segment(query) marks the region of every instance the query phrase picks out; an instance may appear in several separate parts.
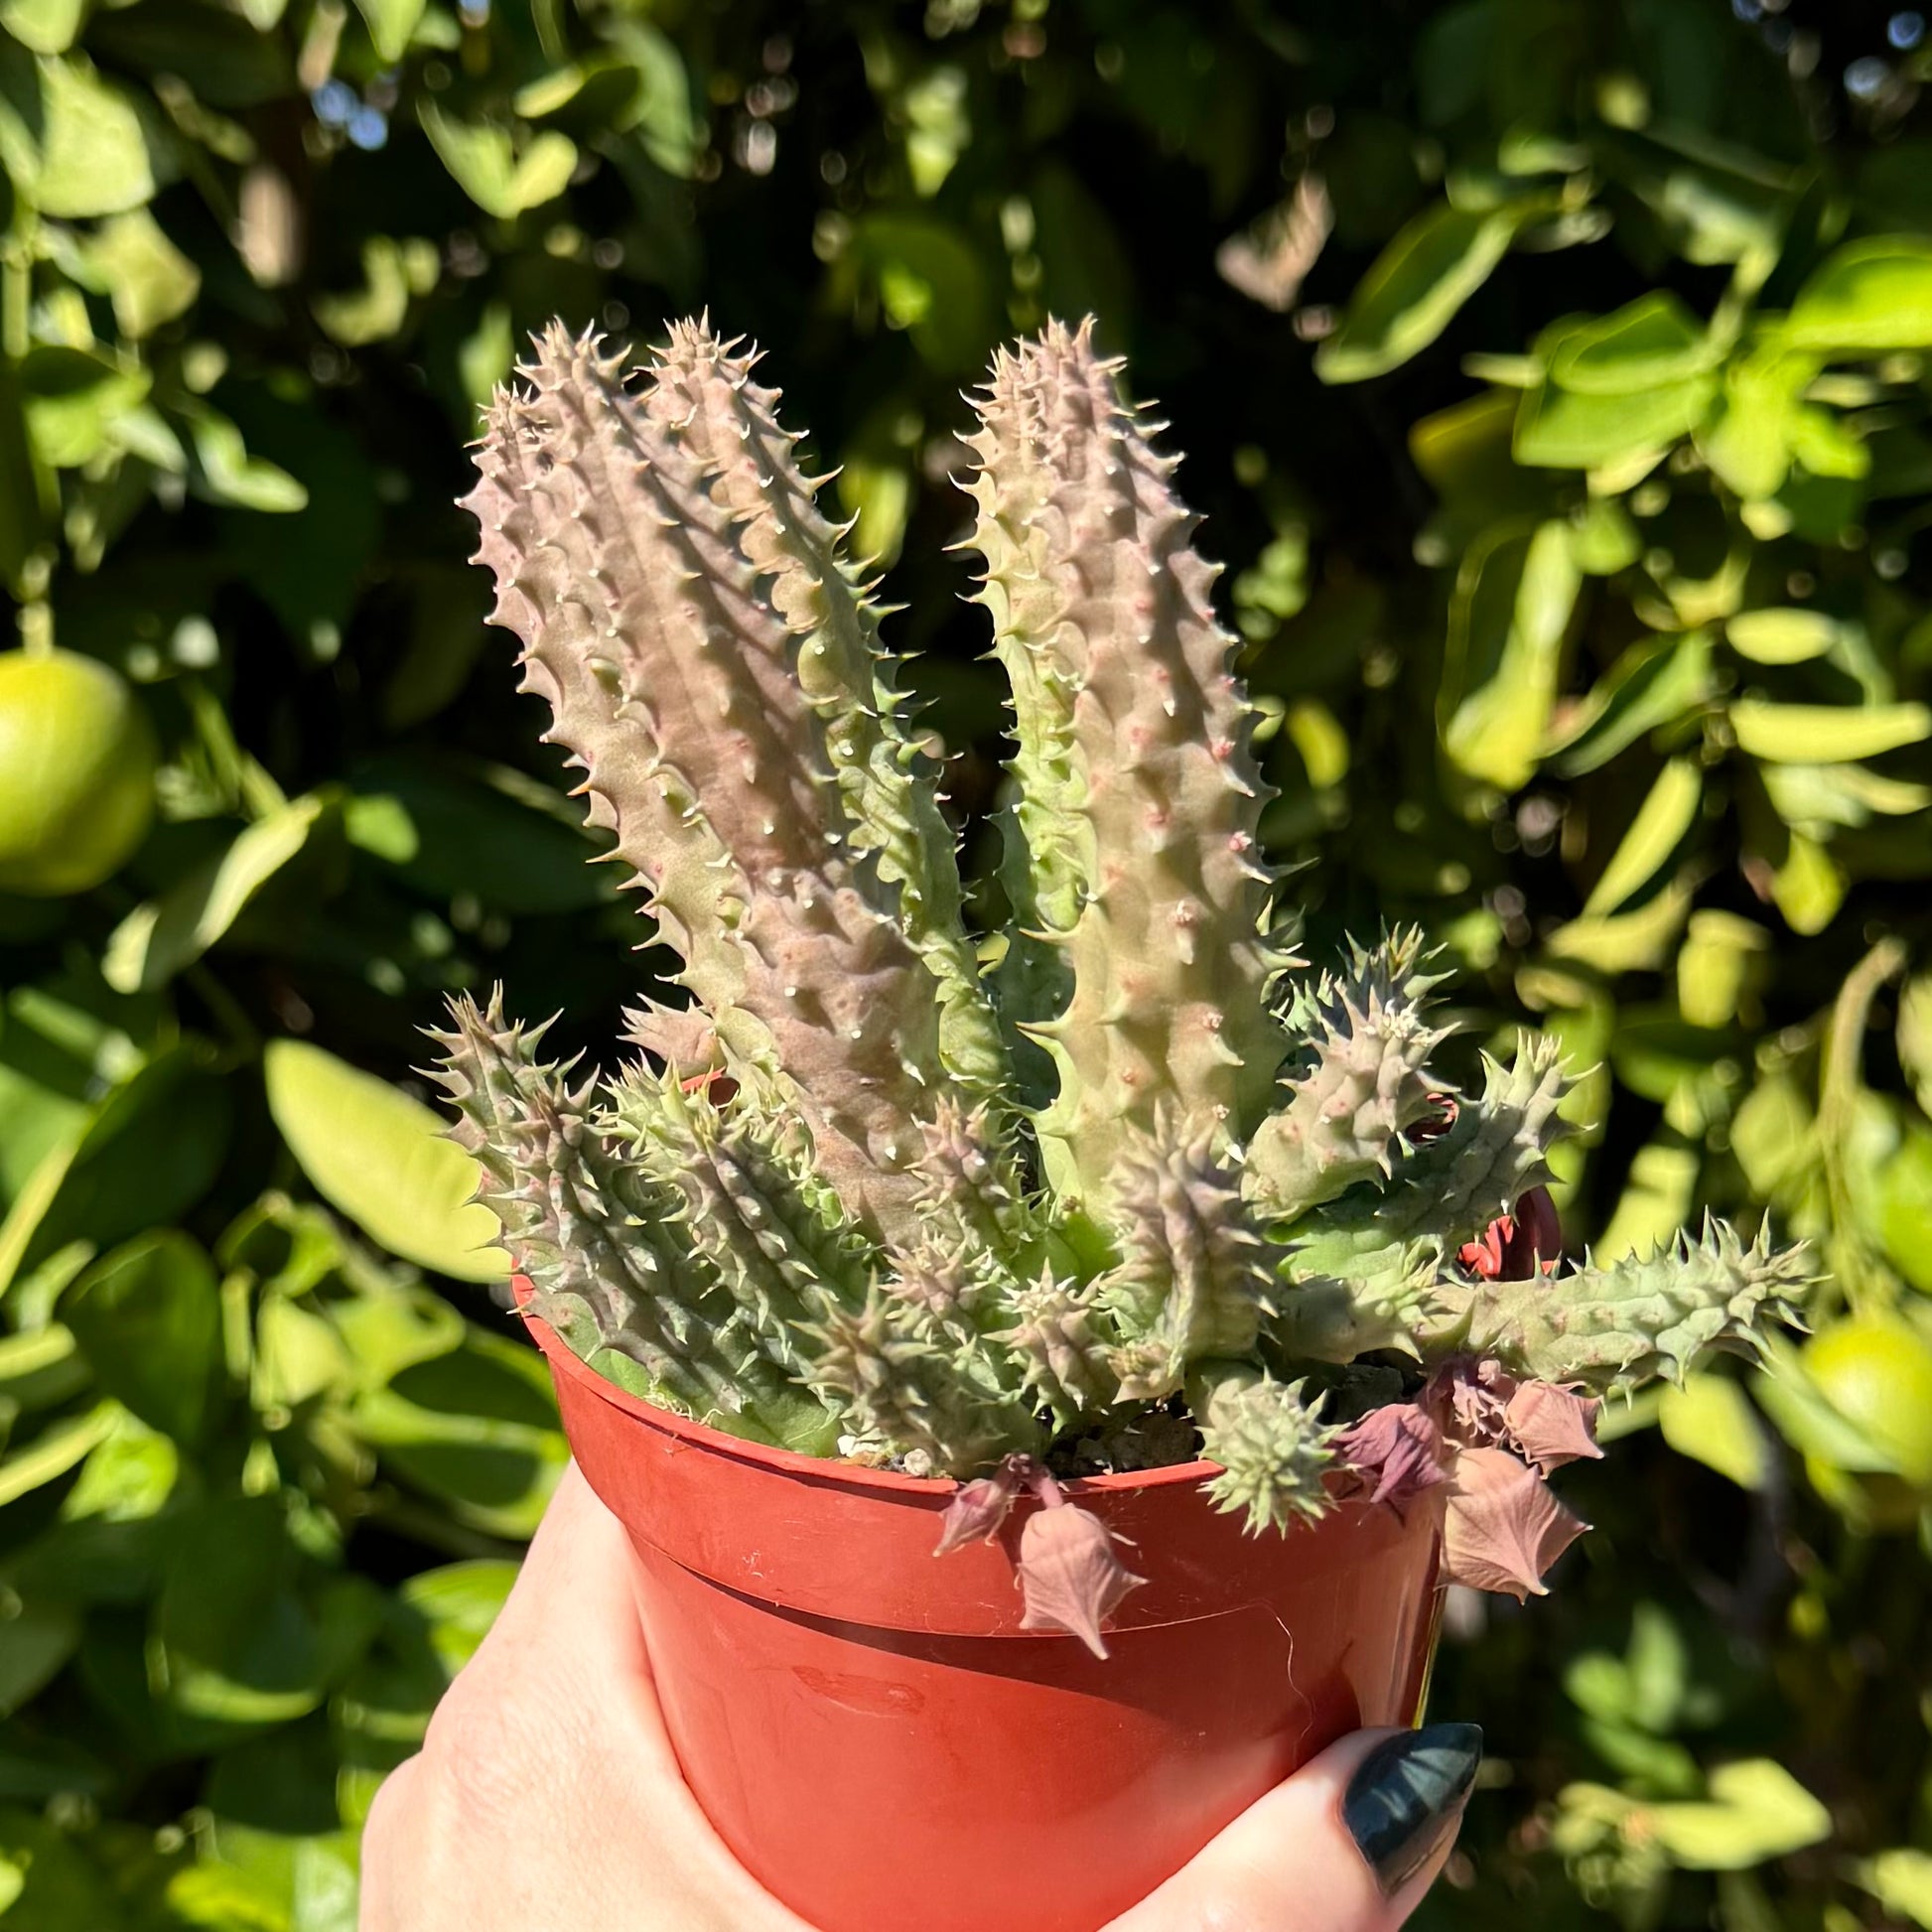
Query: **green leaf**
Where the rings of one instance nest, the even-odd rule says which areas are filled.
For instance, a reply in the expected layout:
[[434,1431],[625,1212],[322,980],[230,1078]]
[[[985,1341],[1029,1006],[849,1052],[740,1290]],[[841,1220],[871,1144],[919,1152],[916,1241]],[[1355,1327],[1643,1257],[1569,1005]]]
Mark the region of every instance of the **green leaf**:
[[232,421],[203,404],[186,413],[204,487],[213,500],[268,513],[294,513],[307,507],[310,495],[302,483],[276,465],[248,453],[240,431]]
[[1724,345],[1714,341],[1674,294],[1654,292],[1607,316],[1564,332],[1549,361],[1549,379],[1574,394],[1621,396],[1706,374],[1724,360]]
[[192,308],[201,289],[201,273],[193,261],[177,247],[148,210],[142,208],[111,217],[101,224],[83,252],[90,285],[109,296],[117,325],[124,337],[137,342]]
[[1802,407],[1802,394],[1821,368],[1817,358],[1790,353],[1782,337],[1773,334],[1725,369],[1722,404],[1698,435],[1699,449],[1721,482],[1748,503],[1770,498],[1783,486],[1790,469],[1796,421]]
[[[286,1848],[291,1841],[334,1835],[341,1823],[337,1790],[341,1761],[330,1725],[320,1714],[288,1726],[246,1736],[221,1751],[210,1768],[204,1789],[204,1803],[210,1816],[203,1848],[235,1868],[264,1874],[264,1867],[287,1866]],[[383,1629],[393,1624],[393,1606],[384,1603]],[[257,1847],[267,1858],[254,1857]]]
[[1918,1290],[1932,1296],[1932,1130],[1915,1122],[1908,1127],[1897,1151],[1881,1166],[1874,1184],[1872,1205],[1878,1237],[1895,1268]]
[[1506,388],[1489,388],[1464,401],[1424,417],[1409,429],[1409,448],[1418,470],[1442,499],[1457,525],[1472,535],[1485,524],[1510,515],[1546,515],[1554,505],[1552,479],[1518,468],[1509,447],[1519,397]]
[[1832,921],[1843,902],[1848,884],[1846,876],[1822,843],[1794,829],[1789,836],[1786,853],[1772,879],[1772,897],[1791,929],[1807,936],[1823,931]]
[[1909,1918],[1922,1927],[1932,1929],[1932,1854],[1907,1848],[1884,1851],[1859,1866],[1858,1882],[1877,1898],[1887,1916]]
[[1771,1475],[1770,1449],[1750,1403],[1734,1381],[1713,1374],[1692,1374],[1681,1387],[1664,1387],[1659,1404],[1659,1428],[1671,1449],[1714,1469],[1741,1487],[1752,1490],[1763,1488]]
[[1544,755],[1561,776],[1577,776],[1597,769],[1645,735],[1691,714],[1712,696],[1712,640],[1709,631],[1697,630],[1641,640],[1629,646],[1545,744]]
[[1321,380],[1335,385],[1368,379],[1401,365],[1438,339],[1463,305],[1489,277],[1527,221],[1548,210],[1542,201],[1477,211],[1441,204],[1411,220],[1391,240],[1357,286],[1339,328],[1315,351],[1314,368]]
[[880,304],[892,327],[906,331],[923,359],[938,371],[962,373],[982,366],[999,322],[986,272],[972,243],[955,227],[933,215],[873,212],[858,225],[853,250],[877,287]]
[[343,803],[344,833],[351,845],[391,864],[402,864],[414,857],[420,843],[413,822],[401,801],[390,794],[352,795]]
[[1817,838],[1829,837],[1833,828],[1858,828],[1867,823],[1873,815],[1910,816],[1932,806],[1932,788],[1875,773],[1857,763],[1811,764],[1793,762],[1764,765],[1759,773],[1775,809],[1786,824]]
[[487,1281],[508,1273],[508,1259],[490,1245],[499,1231],[493,1213],[475,1199],[480,1174],[472,1158],[444,1136],[442,1122],[429,1107],[308,1042],[282,1038],[269,1043],[263,1058],[270,1112],[304,1173],[323,1197],[389,1252],[464,1281]]
[[1679,1014],[1693,1026],[1714,1030],[1734,1025],[1747,995],[1760,975],[1770,941],[1765,928],[1723,909],[1703,908],[1692,914],[1676,966]]
[[142,1421],[178,1441],[193,1443],[205,1433],[223,1365],[220,1297],[214,1271],[204,1250],[184,1232],[164,1228],[125,1244],[85,1273],[63,1298],[60,1311],[103,1389]]
[[1736,700],[1729,709],[1729,722],[1738,747],[1748,755],[1768,761],[1835,762],[1874,757],[1920,741],[1932,734],[1932,709],[1919,703],[1843,706],[1787,704],[1746,698]]
[[1642,535],[1623,505],[1615,499],[1592,495],[1571,518],[1572,549],[1579,569],[1587,575],[1611,577],[1637,562],[1643,553]]
[[1654,1736],[1620,1718],[1586,1717],[1581,1727],[1591,1749],[1608,1762],[1619,1776],[1641,1785],[1651,1795],[1660,1797],[1693,1796],[1701,1790],[1704,1780],[1695,1758],[1685,1746],[1671,1739]]
[[1810,1165],[1813,1149],[1814,1110],[1808,1097],[1786,1073],[1773,1073],[1762,1078],[1736,1110],[1731,1123],[1731,1147],[1752,1189],[1762,1198],[1773,1199]]
[[1578,393],[1546,380],[1526,394],[1519,408],[1513,442],[1517,463],[1542,468],[1592,470],[1667,449],[1701,422],[1718,390],[1718,377],[1707,372],[1627,392]]
[[76,1241],[103,1247],[179,1217],[198,1201],[218,1173],[228,1146],[232,1114],[229,1088],[207,1044],[190,1035],[139,1068],[106,1095],[94,1115],[32,1247],[35,1261]]
[[1582,582],[1566,522],[1552,519],[1527,536],[1501,526],[1473,545],[1460,570],[1450,611],[1449,655],[1445,670],[1443,743],[1448,756],[1465,772],[1509,792],[1534,774],[1556,696],[1562,648]]
[[615,70],[621,65],[614,58],[599,56],[587,60],[570,62],[542,73],[518,87],[511,97],[511,108],[522,119],[541,119],[559,111],[578,98],[590,82]]
[[849,449],[839,469],[837,485],[841,509],[856,519],[852,539],[853,555],[876,569],[888,566],[897,558],[912,494],[913,479],[904,461],[882,460],[860,448]]
[[[553,914],[582,909],[611,899],[614,889],[608,870],[588,863],[598,851],[573,810],[565,817],[557,795],[502,766],[418,756],[410,759],[387,757],[352,768],[349,776],[358,796],[385,799],[406,817],[412,842],[384,855],[413,888],[444,902],[469,894],[487,906],[513,914]],[[483,633],[483,620],[470,582],[441,587],[477,636]]]
[[329,808],[327,800],[312,795],[288,802],[239,832],[223,851],[200,865],[159,897],[134,908],[108,938],[101,960],[102,976],[113,989],[129,995],[158,988],[194,962],[225,934],[256,893],[304,848],[315,826]]
[[1649,882],[1674,854],[1697,820],[1703,798],[1702,772],[1696,759],[1681,756],[1669,761],[1657,777],[1631,825],[1587,899],[1584,910],[1588,917],[1610,913]]
[[[158,1587],[165,1567],[171,1519],[111,1520],[97,1513],[85,1520],[73,1520],[71,1502],[79,1487],[77,1482],[62,1497],[59,1518],[9,1566],[9,1584],[22,1598],[68,1605],[78,1610],[109,1609],[148,1602]],[[98,1661],[100,1645],[98,1626],[75,1658],[83,1675]],[[165,1443],[167,1439],[144,1432],[153,1441]],[[0,1788],[4,1788],[5,1772],[0,1769]]]
[[106,1400],[85,1414],[52,1424],[32,1442],[0,1461],[0,1507],[10,1503],[69,1472],[114,1432],[120,1411],[117,1404]]
[[425,10],[426,0],[356,0],[379,59],[384,65],[394,65],[402,60]]
[[165,1903],[171,1918],[198,1932],[291,1932],[291,1916],[282,1894],[249,1871],[207,1861],[173,1872],[166,1885]]
[[422,1287],[393,1285],[378,1293],[366,1290],[350,1301],[332,1304],[331,1315],[362,1388],[380,1387],[404,1370],[460,1347],[466,1332],[464,1320],[443,1297]]
[[1629,1676],[1623,1660],[1605,1651],[1586,1651],[1576,1656],[1565,1668],[1563,1678],[1565,1692],[1580,1711],[1588,1716],[1607,1721],[1625,1717],[1630,1699]]
[[66,53],[75,39],[86,10],[86,0],[0,0],[0,29],[37,55],[57,55]]
[[634,93],[619,124],[636,131],[650,160],[671,176],[689,178],[706,144],[704,119],[694,105],[691,78],[676,42],[646,20],[633,18],[612,21],[605,30],[611,49],[627,63],[635,78]]
[[[358,1901],[356,1835],[346,1830],[296,1836],[233,1825],[216,1818],[209,1835],[212,1852],[248,1888],[246,1897],[262,1900],[275,1915],[270,1923],[279,1932],[356,1932]],[[256,1921],[243,1916],[234,1932],[254,1932]],[[225,1923],[220,1932],[232,1932]]]
[[1757,663],[1780,665],[1800,662],[1825,655],[1837,641],[1840,625],[1822,612],[1785,608],[1768,608],[1736,613],[1725,622],[1726,639],[1737,652]]
[[1811,477],[1856,481],[1864,479],[1871,470],[1871,451],[1863,437],[1830,411],[1808,404],[1793,411],[1788,430],[1792,456]]
[[400,242],[384,234],[366,238],[362,246],[363,288],[352,293],[315,296],[311,306],[324,331],[345,346],[360,346],[392,338],[402,329],[412,298],[433,289],[440,269],[435,245],[417,236]]
[[24,1881],[7,1915],[22,1932],[115,1932],[123,1921],[112,1896],[108,1876],[98,1871],[80,1843],[54,1821],[8,1806],[0,1809],[0,1871],[11,1867]]
[[1643,1599],[1634,1605],[1624,1663],[1630,1695],[1621,1715],[1645,1730],[1662,1735],[1677,1726],[1683,1717],[1691,1681],[1691,1662],[1688,1647],[1676,1621],[1657,1603]]
[[58,1406],[87,1386],[90,1377],[84,1360],[78,1354],[72,1334],[61,1323],[51,1321],[45,1326],[0,1339],[0,1398],[4,1398],[16,1415]]
[[452,1678],[470,1661],[498,1616],[519,1573],[519,1564],[498,1560],[481,1560],[449,1565],[421,1573],[403,1583],[398,1592],[403,1602],[424,1620],[439,1661],[447,1677]]
[[1685,1869],[1740,1870],[1821,1842],[1832,1834],[1832,1819],[1826,1807],[1774,1760],[1759,1758],[1723,1765],[1710,1775],[1710,1802],[1650,1806],[1645,1822],[1672,1863]]
[[1685,1223],[1695,1197],[1701,1162],[1699,1150],[1667,1127],[1637,1151],[1631,1162],[1625,1185],[1593,1249],[1605,1259],[1662,1252]]
[[465,339],[459,352],[459,367],[465,393],[479,411],[486,407],[497,385],[507,377],[515,358],[514,337],[508,307],[499,301],[485,305],[474,333]]
[[25,1261],[46,1218],[65,1185],[89,1131],[92,1116],[84,1116],[69,1127],[49,1148],[9,1204],[4,1222],[0,1224],[0,1296],[8,1292]]
[[399,1374],[387,1388],[364,1397],[354,1408],[355,1425],[391,1469],[456,1514],[459,1520],[493,1535],[523,1539],[533,1534],[570,1453],[558,1426],[548,1372],[535,1351],[474,1329],[462,1349]]
[[170,1573],[155,1610],[148,1665],[151,1683],[170,1708],[190,1718],[247,1726],[285,1724],[315,1710],[367,1644],[381,1616],[381,1594],[361,1577],[336,1575],[303,1588],[309,1580],[283,1525],[283,1504],[271,1495],[214,1501],[186,1519],[177,1530]]
[[1714,1065],[1734,1042],[1714,1040],[1708,1032],[1691,1026],[1666,1006],[1624,1008],[1608,1043],[1618,1080],[1633,1093],[1664,1106],[1668,1115],[1687,1090],[1709,1083]]
[[519,156],[509,131],[493,124],[465,122],[447,114],[433,102],[423,101],[418,108],[419,118],[433,146],[456,183],[486,212],[506,220],[559,196],[568,184],[577,164],[578,150],[566,136],[548,129],[532,137]]
[[19,364],[20,391],[28,430],[40,460],[53,468],[79,468],[94,460],[109,444],[112,425],[146,401],[152,382],[146,370],[91,351],[57,345],[35,347]]
[[0,1234],[0,1294],[5,1294],[21,1266],[57,1265],[61,1249],[78,1257],[60,1278],[62,1287],[101,1247],[176,1217],[198,1200],[218,1170],[228,1142],[230,1111],[227,1084],[210,1070],[208,1046],[191,1036],[145,1062],[137,1062],[46,1157],[15,1200]]
[[1847,244],[1828,257],[1801,288],[1782,330],[1785,341],[1795,348],[1826,354],[1870,354],[1932,346],[1932,241],[1916,236],[1898,235],[1865,239]]
[[106,1532],[109,1541],[119,1528],[155,1516],[171,1498],[183,1469],[183,1453],[173,1439],[148,1427],[130,1413],[121,1414],[114,1433],[89,1453],[77,1481],[63,1502],[63,1533],[84,1541],[92,1529]]
[[961,68],[944,64],[910,79],[901,92],[899,105],[905,121],[905,157],[915,194],[926,200],[936,195],[971,142],[972,129],[967,110],[967,76]]
[[1900,1063],[1913,1086],[1921,1111],[1932,1118],[1932,969],[1912,975],[1900,993],[1896,1026],[1896,1042]]
[[281,1294],[265,1292],[256,1312],[250,1402],[263,1417],[282,1416],[327,1393],[349,1394],[355,1381],[355,1369],[344,1340],[330,1320]]
[[117,83],[102,78],[83,55],[42,57],[30,68],[0,67],[0,163],[22,198],[43,214],[58,218],[89,218],[123,212],[144,206],[157,190],[157,174],[147,129],[131,95]]
[[1674,878],[1635,907],[1603,916],[1581,916],[1567,922],[1546,938],[1546,949],[1555,957],[1579,960],[1606,974],[1657,969],[1663,965],[1691,906],[1691,889],[1683,878]]
[[[0,1718],[6,1718],[32,1700],[57,1675],[77,1647],[81,1632],[80,1619],[69,1606],[56,1603],[20,1602],[16,1595],[11,1615],[7,1601],[0,1598]],[[5,1916],[4,1891],[0,1891],[0,1916]]]

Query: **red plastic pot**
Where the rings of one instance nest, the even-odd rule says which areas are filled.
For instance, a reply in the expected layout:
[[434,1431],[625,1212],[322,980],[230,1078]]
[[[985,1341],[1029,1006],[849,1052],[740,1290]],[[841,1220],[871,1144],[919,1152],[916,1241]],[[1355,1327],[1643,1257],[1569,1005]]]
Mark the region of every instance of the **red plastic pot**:
[[1288,1534],[1250,1537],[1204,1495],[1205,1462],[1076,1482],[1066,1492],[1132,1545],[1126,1560],[1145,1579],[1111,1620],[1105,1662],[1069,1636],[1023,1631],[1012,1555],[1030,1500],[1019,1501],[1000,1540],[933,1558],[940,1515],[955,1486],[753,1446],[644,1404],[593,1372],[541,1320],[528,1323],[552,1367],[567,1437],[588,1481],[626,1528],[640,1564],[639,1602],[669,1734],[691,1789],[731,1850],[764,1885],[822,1932],[1093,1932],[1167,1878],[1248,1804],[1336,1737],[1362,1725],[1413,1723],[1422,1700],[1436,1624],[1440,1513],[1351,1504]]

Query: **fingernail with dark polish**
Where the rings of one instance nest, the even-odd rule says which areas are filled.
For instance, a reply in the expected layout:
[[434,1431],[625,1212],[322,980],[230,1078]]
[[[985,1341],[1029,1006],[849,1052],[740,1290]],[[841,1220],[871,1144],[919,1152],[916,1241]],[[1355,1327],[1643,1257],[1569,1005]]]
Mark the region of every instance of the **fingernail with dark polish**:
[[1393,1895],[1431,1857],[1453,1828],[1468,1797],[1482,1753],[1482,1728],[1472,1724],[1440,1724],[1393,1735],[1375,1746],[1356,1768],[1342,1800],[1342,1819],[1387,1895]]

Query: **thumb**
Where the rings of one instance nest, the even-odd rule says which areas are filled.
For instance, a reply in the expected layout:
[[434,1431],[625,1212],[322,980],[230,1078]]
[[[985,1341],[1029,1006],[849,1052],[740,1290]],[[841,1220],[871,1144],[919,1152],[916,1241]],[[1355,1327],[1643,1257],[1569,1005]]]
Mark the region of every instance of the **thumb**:
[[1255,1803],[1150,1897],[1114,1922],[1107,1932],[1185,1932],[1209,1924],[1221,1932],[1388,1932],[1406,1919],[1448,1857],[1481,1757],[1481,1730],[1471,1724],[1439,1724],[1418,1730],[1364,1731],[1341,1739]]

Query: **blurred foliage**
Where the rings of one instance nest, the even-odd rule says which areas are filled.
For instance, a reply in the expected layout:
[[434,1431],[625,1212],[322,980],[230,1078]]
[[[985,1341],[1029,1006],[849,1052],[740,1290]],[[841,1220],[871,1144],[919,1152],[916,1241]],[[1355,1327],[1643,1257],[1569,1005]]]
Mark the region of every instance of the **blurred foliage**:
[[478,403],[550,314],[643,337],[695,307],[759,336],[872,555],[908,606],[893,628],[947,743],[971,859],[998,782],[1000,708],[957,562],[960,392],[1003,335],[1089,310],[1175,426],[1263,711],[1272,843],[1310,906],[1312,941],[1414,916],[1450,944],[1469,1050],[1527,1020],[1588,1069],[1561,1193],[1573,1241],[1641,1247],[1706,1204],[1815,1237],[1836,1271],[1818,1335],[1768,1379],[1717,1369],[1611,1417],[1615,1457],[1567,1484],[1597,1528],[1529,1609],[1452,1601],[1435,1705],[1489,1726],[1485,1787],[1424,1923],[1838,1932],[1932,1921],[1932,27],[1911,8],[1768,0],[0,0],[0,565],[35,671],[0,683],[0,1919],[24,1932],[347,1932],[359,1818],[498,1603],[564,1454],[545,1381],[490,1297],[473,1209],[409,1068],[444,990],[494,980],[579,1045],[663,964],[600,869],[495,634],[456,497]]

